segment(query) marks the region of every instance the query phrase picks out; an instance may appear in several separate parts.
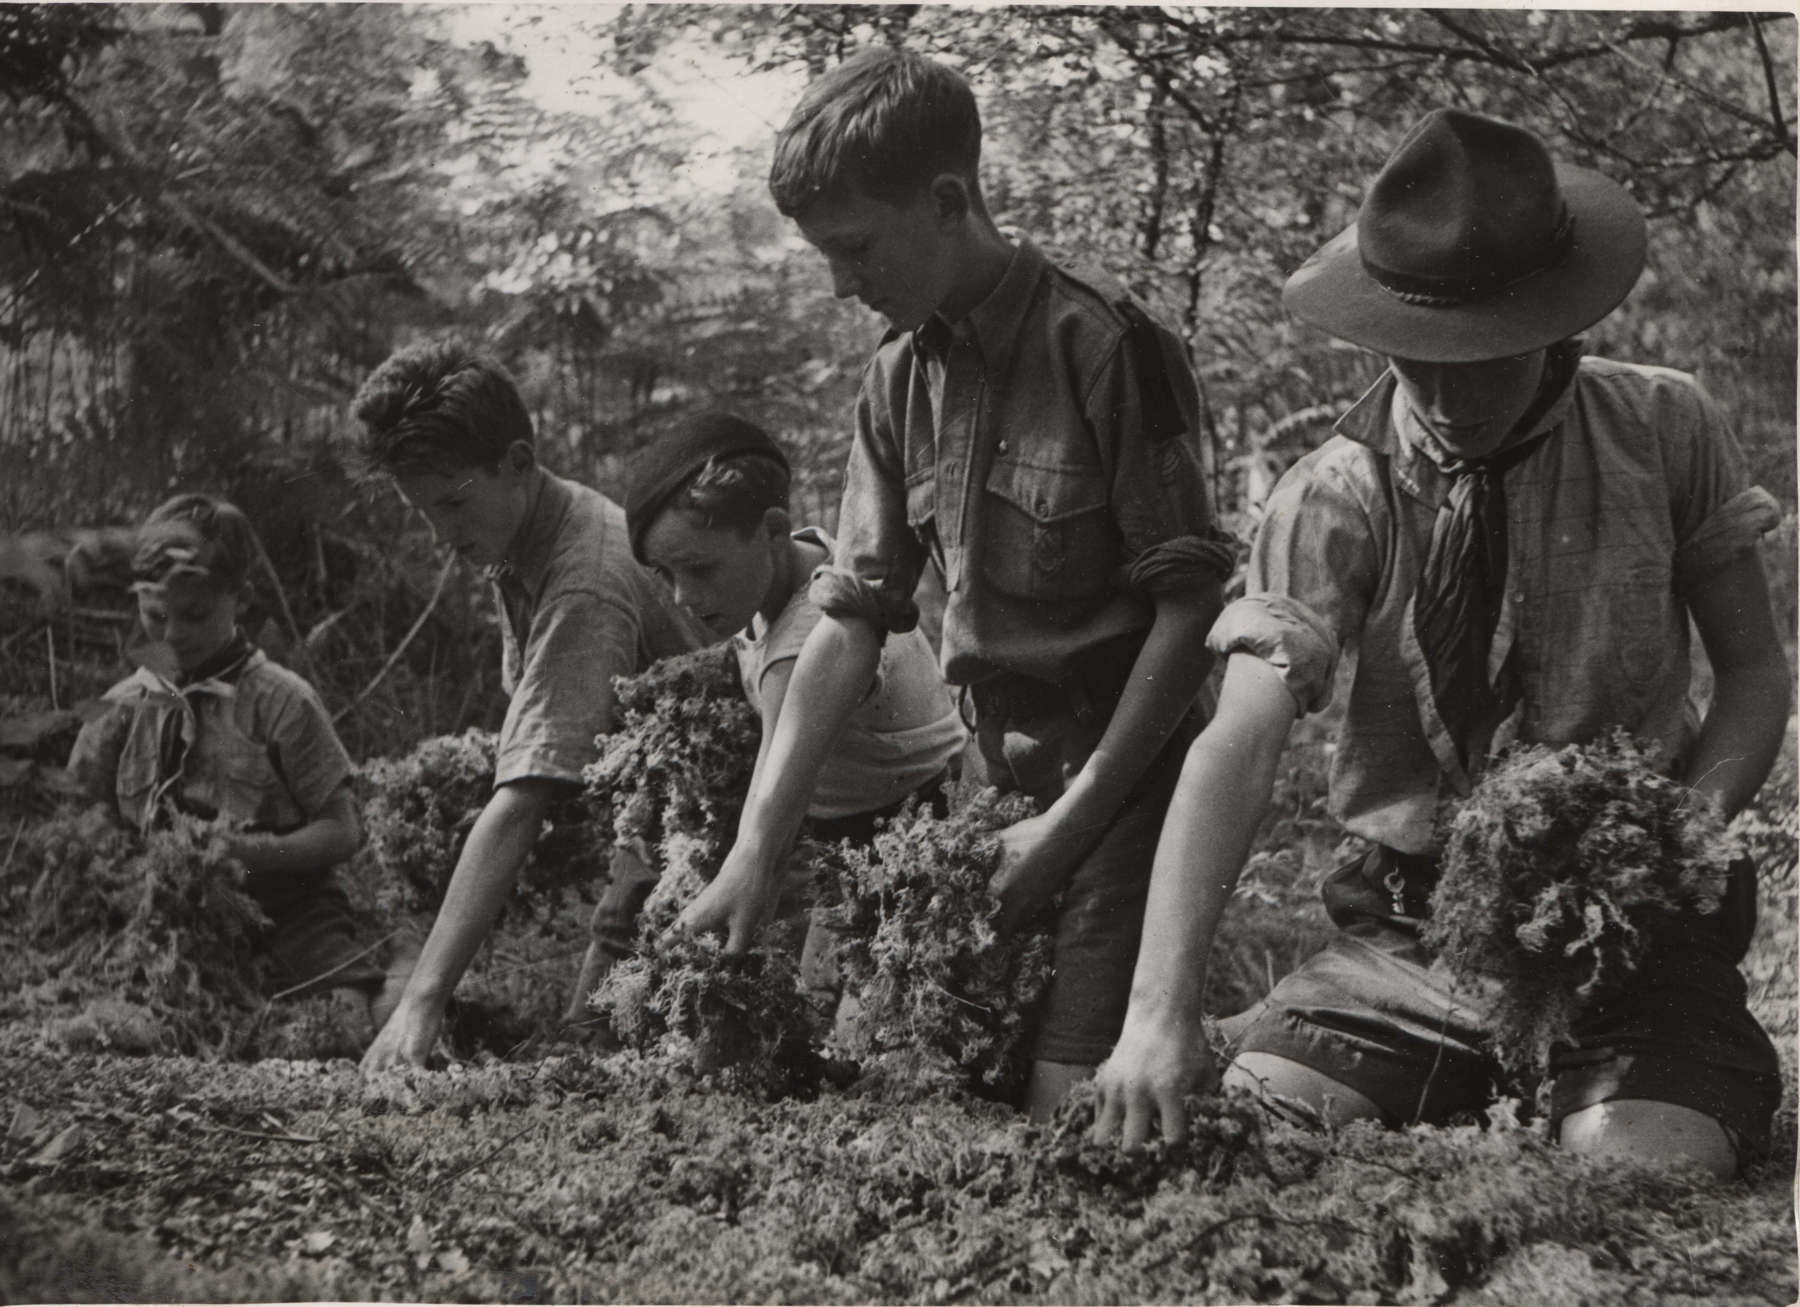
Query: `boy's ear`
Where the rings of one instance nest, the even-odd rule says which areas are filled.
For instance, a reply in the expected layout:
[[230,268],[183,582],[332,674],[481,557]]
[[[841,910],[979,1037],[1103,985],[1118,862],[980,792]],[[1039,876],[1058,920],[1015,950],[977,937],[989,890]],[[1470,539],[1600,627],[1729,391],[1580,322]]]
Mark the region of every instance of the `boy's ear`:
[[531,470],[535,464],[535,452],[533,446],[526,441],[518,440],[509,445],[503,457],[503,463],[511,471],[522,474]]
[[762,520],[762,529],[764,536],[772,540],[785,540],[792,531],[792,520],[789,512],[784,508],[772,507],[765,510]]
[[968,216],[973,207],[967,181],[959,175],[947,172],[938,174],[930,183],[929,190],[937,217],[944,220],[960,221]]

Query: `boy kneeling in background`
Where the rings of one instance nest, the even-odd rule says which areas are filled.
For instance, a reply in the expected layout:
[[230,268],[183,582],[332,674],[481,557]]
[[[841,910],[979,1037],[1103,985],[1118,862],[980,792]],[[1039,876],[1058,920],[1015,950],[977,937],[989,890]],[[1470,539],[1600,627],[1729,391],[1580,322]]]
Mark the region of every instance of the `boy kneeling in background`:
[[226,850],[249,871],[245,888],[271,921],[265,947],[276,965],[276,988],[334,992],[361,1017],[379,1025],[403,979],[390,983],[374,949],[360,939],[349,900],[332,871],[358,848],[362,833],[349,782],[353,766],[313,688],[298,674],[273,662],[236,625],[257,543],[250,523],[234,505],[202,495],[185,493],[163,503],[146,518],[132,565],[140,619],[150,642],[137,672],[106,691],[106,712],[83,726],[68,766],[86,793],[145,834],[179,813],[226,824]]

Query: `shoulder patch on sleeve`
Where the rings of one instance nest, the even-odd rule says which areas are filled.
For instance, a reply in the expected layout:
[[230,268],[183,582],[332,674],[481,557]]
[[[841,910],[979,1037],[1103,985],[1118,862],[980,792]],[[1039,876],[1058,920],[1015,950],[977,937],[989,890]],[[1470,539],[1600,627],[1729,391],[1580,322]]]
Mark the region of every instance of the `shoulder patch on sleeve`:
[[1122,345],[1130,366],[1138,377],[1144,417],[1144,434],[1152,445],[1161,445],[1184,434],[1186,428],[1168,372],[1169,365],[1158,327],[1145,311],[1130,299],[1120,299],[1116,305],[1127,326]]

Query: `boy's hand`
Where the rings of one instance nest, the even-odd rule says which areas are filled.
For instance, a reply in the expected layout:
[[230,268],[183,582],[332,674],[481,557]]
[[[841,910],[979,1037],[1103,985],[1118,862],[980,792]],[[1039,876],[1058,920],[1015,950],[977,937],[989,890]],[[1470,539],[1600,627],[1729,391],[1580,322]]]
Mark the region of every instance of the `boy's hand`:
[[756,858],[734,847],[714,879],[682,912],[676,923],[677,928],[695,933],[722,933],[726,935],[726,954],[741,954],[751,947],[755,934],[774,914],[781,892],[780,876],[766,874]]
[[1087,847],[1085,842],[1074,837],[1054,810],[1024,819],[999,832],[1002,849],[1001,864],[989,882],[990,891],[1001,903],[998,924],[1002,930],[1014,930],[1047,907],[1066,884]]
[[1188,1034],[1175,1027],[1128,1019],[1112,1054],[1096,1071],[1097,1108],[1091,1137],[1100,1144],[1116,1139],[1125,1150],[1142,1147],[1159,1127],[1162,1138],[1173,1142],[1184,1137],[1188,1128],[1183,1098],[1215,1076],[1214,1059],[1203,1032]]
[[435,1005],[403,998],[389,1019],[366,1050],[361,1060],[360,1069],[364,1075],[401,1067],[424,1067],[436,1043],[443,1017],[442,1009]]

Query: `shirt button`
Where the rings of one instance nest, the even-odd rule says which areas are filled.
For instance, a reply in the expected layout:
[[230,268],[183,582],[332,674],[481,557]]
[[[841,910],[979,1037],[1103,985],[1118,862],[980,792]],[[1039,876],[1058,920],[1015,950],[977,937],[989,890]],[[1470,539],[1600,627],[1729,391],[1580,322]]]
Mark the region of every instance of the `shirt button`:
[[1006,440],[1002,439],[997,443],[997,452],[1004,455],[1008,450],[1008,444]]

